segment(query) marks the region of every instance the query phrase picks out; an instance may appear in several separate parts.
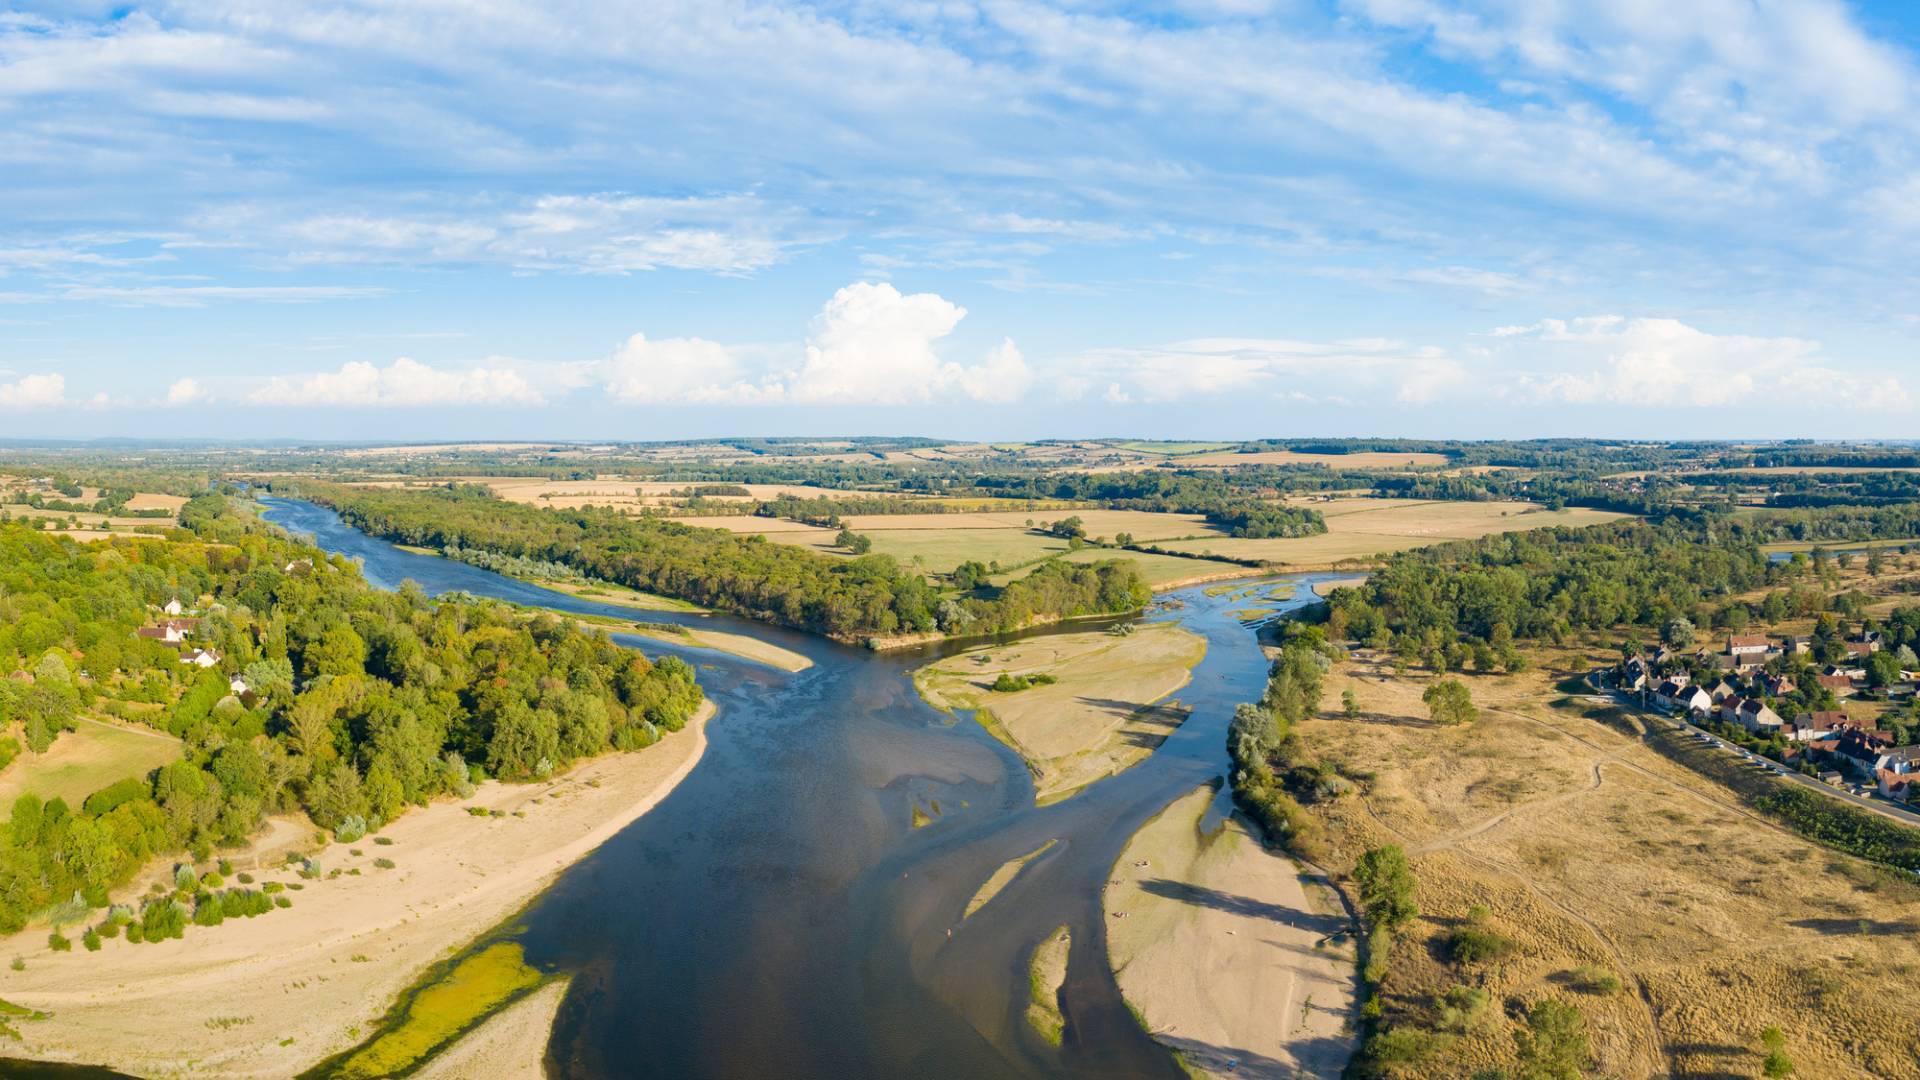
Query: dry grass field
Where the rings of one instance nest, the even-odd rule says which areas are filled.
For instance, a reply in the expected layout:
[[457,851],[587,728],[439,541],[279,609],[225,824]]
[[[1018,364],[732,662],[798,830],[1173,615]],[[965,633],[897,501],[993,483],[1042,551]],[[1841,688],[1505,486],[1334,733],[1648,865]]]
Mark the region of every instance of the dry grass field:
[[1215,467],[1228,468],[1257,465],[1319,465],[1334,469],[1361,470],[1392,470],[1445,465],[1450,460],[1443,454],[1408,452],[1365,452],[1346,454],[1318,454],[1289,451],[1267,451],[1251,453],[1219,453],[1181,458],[1180,465],[1184,467]]
[[[987,729],[1023,756],[1034,774],[1039,802],[1063,799],[1083,786],[1139,763],[1186,719],[1186,711],[1175,702],[1159,704],[1186,683],[1205,652],[1205,639],[1169,623],[1139,625],[1131,635],[1091,632],[1036,637],[1007,645],[979,647],[939,660],[914,672],[915,685],[930,704],[946,710],[971,710]],[[1057,681],[1018,692],[994,692],[990,687],[1001,673],[1017,675],[1048,674]]]
[[75,811],[88,796],[124,778],[139,777],[180,757],[183,752],[181,741],[161,733],[81,718],[73,731],[60,734],[44,754],[36,755],[25,751],[0,774],[0,817],[10,814],[14,801],[24,794],[35,794],[43,800],[61,798]]
[[1172,550],[1268,560],[1294,567],[1320,567],[1351,559],[1361,559],[1455,539],[1470,539],[1495,533],[1559,526],[1584,526],[1618,519],[1625,516],[1605,511],[1576,508],[1553,511],[1525,502],[1445,502],[1396,499],[1341,499],[1301,504],[1320,510],[1327,521],[1328,533],[1303,538],[1244,539],[1228,537],[1175,541],[1159,545]]
[[[1643,741],[1633,717],[1560,695],[1553,682],[1607,657],[1605,647],[1542,655],[1545,668],[1524,674],[1467,678],[1483,717],[1465,728],[1438,728],[1425,721],[1423,676],[1398,676],[1365,658],[1340,665],[1327,685],[1328,703],[1351,689],[1363,716],[1357,721],[1322,717],[1299,728],[1311,752],[1360,780],[1360,791],[1315,809],[1329,826],[1333,869],[1344,870],[1367,847],[1391,841],[1405,846],[1415,864],[1422,915],[1394,945],[1383,994],[1390,1019],[1432,1026],[1435,997],[1457,983],[1490,991],[1494,1011],[1406,1076],[1460,1076],[1513,1064],[1515,1018],[1543,996],[1573,1002],[1587,1015],[1601,1076],[1758,1076],[1761,1030],[1778,1025],[1802,1077],[1920,1078],[1920,1036],[1911,997],[1920,980],[1920,886],[1798,838],[1751,812],[1734,792],[1674,762]],[[1451,962],[1446,940],[1476,904],[1490,908],[1487,927],[1515,944],[1511,956],[1470,966]],[[1607,989],[1599,972],[1618,978],[1618,990]]]

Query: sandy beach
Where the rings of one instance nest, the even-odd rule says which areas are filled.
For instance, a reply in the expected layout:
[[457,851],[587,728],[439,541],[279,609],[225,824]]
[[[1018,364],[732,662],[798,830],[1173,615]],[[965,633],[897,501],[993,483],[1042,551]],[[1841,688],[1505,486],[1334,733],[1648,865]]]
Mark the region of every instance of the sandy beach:
[[1342,1029],[1353,1008],[1355,974],[1350,943],[1328,938],[1347,925],[1330,896],[1310,897],[1294,862],[1263,847],[1245,824],[1232,818],[1206,837],[1197,828],[1215,792],[1205,786],[1175,802],[1131,839],[1105,892],[1109,958],[1127,1002],[1140,1012],[1155,1038],[1177,1051],[1195,1075],[1272,1078],[1339,1077],[1353,1046]]
[[[185,938],[152,945],[109,939],[100,953],[51,951],[42,925],[0,941],[0,954],[24,958],[25,970],[0,970],[0,999],[52,1015],[18,1024],[22,1038],[7,1055],[105,1065],[144,1076],[290,1076],[361,1041],[401,991],[428,966],[465,946],[522,907],[558,874],[660,802],[701,758],[714,705],[708,701],[684,730],[641,752],[599,756],[550,781],[524,785],[484,784],[472,799],[416,809],[382,831],[393,843],[330,844],[316,854],[324,875],[304,883],[290,870],[259,871],[258,880],[298,883],[292,908],[211,928],[189,927]],[[284,847],[288,836],[306,832],[280,821],[262,841]],[[547,1037],[544,1026],[514,1038],[531,1044],[536,1064]],[[376,858],[391,859],[392,869],[377,868]],[[477,817],[469,807],[500,812]]]

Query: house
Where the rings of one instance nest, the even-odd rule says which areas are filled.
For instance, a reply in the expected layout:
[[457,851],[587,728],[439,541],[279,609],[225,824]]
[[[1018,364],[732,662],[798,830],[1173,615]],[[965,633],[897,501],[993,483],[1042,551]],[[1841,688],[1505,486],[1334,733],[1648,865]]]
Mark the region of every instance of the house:
[[187,618],[170,618],[157,625],[138,628],[135,633],[138,637],[161,641],[167,644],[179,645],[194,632],[199,623],[199,619]]
[[1768,734],[1781,731],[1785,724],[1784,720],[1761,700],[1752,698],[1740,700],[1733,720],[1751,731],[1762,734]]
[[203,668],[209,668],[219,663],[220,655],[212,650],[194,649],[181,654],[180,662]]
[[1818,711],[1800,714],[1782,732],[1789,740],[1810,743],[1835,737],[1835,733],[1848,723],[1847,713],[1839,711]]
[[231,679],[229,684],[230,692],[237,696],[244,695],[251,692],[251,687],[242,676],[236,676]]
[[1812,651],[1813,640],[1810,636],[1802,635],[1786,637],[1783,642],[1783,650],[1793,655],[1806,655]]
[[1845,769],[1870,781],[1884,759],[1884,751],[1890,748],[1891,739],[1885,733],[1862,731],[1856,728],[1843,731],[1838,738],[1832,758]]
[[1861,659],[1880,650],[1880,646],[1876,643],[1849,641],[1843,644],[1850,659]]
[[1729,699],[1739,697],[1739,692],[1735,686],[1723,678],[1708,690],[1711,699],[1717,704],[1725,704]]
[[1876,775],[1876,786],[1880,795],[1892,801],[1906,803],[1914,801],[1916,791],[1920,789],[1920,781],[1912,778],[1881,769]]
[[1778,698],[1791,693],[1797,688],[1795,683],[1789,678],[1783,675],[1776,675],[1763,672],[1755,676],[1754,681],[1756,687],[1768,696]]
[[162,609],[165,614],[170,617],[179,616],[183,614],[185,609],[178,599],[169,599]]
[[284,572],[290,574],[312,572],[314,563],[309,559],[292,560],[283,567]]
[[1727,638],[1727,653],[1734,656],[1764,654],[1770,652],[1773,647],[1771,641],[1765,635],[1741,635]]
[[1660,707],[1668,709],[1683,709],[1689,712],[1706,714],[1715,707],[1710,696],[1701,688],[1684,686],[1671,679],[1660,684],[1653,692],[1654,699]]
[[1830,691],[1837,697],[1843,698],[1854,696],[1856,690],[1853,679],[1845,675],[1820,675],[1815,678],[1819,686]]

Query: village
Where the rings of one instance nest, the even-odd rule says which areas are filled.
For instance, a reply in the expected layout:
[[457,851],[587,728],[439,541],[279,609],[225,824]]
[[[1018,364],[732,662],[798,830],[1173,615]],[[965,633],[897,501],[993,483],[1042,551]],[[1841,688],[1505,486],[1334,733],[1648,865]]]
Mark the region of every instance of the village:
[[1824,622],[1816,635],[1731,635],[1695,650],[1668,643],[1650,653],[1628,647],[1618,665],[1591,673],[1588,681],[1650,710],[1671,715],[1711,735],[1721,735],[1746,751],[1857,796],[1871,794],[1900,806],[1920,805],[1920,745],[1909,743],[1908,726],[1893,723],[1891,711],[1850,713],[1842,703],[1852,700],[1861,706],[1914,700],[1917,663],[1910,648],[1887,652],[1882,634],[1869,626],[1845,636],[1836,624]]

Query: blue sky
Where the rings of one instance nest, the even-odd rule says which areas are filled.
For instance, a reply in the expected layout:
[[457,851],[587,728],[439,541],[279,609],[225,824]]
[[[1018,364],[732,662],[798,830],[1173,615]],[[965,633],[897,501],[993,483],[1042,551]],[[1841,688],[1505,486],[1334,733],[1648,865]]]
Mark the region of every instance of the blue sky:
[[1920,60],[1911,6],[1810,0],[1236,0],[824,3],[342,2],[216,0],[148,5],[32,4],[0,11],[0,434],[344,438],[659,438],[719,434],[910,433],[957,437],[1326,435],[1918,436],[1914,339],[1920,328]]

